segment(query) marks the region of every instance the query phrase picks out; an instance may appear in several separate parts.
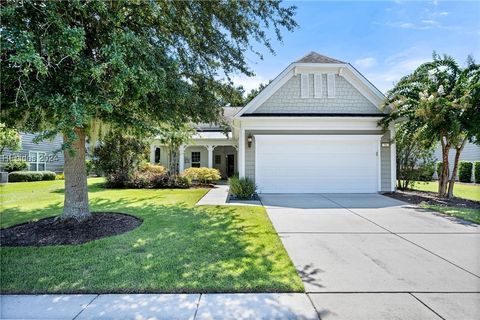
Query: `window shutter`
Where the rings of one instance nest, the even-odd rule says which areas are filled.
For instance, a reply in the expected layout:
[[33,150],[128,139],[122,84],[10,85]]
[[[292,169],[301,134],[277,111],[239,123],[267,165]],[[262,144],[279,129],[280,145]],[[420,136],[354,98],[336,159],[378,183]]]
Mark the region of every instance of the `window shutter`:
[[322,74],[314,74],[314,97],[317,98],[321,98],[322,96]]
[[327,75],[327,94],[328,98],[334,98],[335,96],[335,74],[332,73]]
[[301,98],[308,98],[309,96],[309,75],[307,74],[301,74]]

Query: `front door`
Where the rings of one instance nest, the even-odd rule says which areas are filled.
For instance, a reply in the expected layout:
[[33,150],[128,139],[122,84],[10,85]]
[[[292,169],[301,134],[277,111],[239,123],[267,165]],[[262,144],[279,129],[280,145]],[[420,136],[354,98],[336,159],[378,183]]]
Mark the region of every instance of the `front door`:
[[235,169],[234,156],[233,154],[229,154],[228,156],[227,154],[226,169],[227,177],[230,177],[234,175]]

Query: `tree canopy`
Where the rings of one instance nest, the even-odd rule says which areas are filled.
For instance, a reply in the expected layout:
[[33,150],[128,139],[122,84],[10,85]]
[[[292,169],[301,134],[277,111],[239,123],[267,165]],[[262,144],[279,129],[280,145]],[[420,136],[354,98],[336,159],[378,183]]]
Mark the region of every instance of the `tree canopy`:
[[2,116],[9,126],[14,126],[21,131],[40,132],[40,138],[48,138],[60,133],[64,136],[64,148],[70,150],[65,155],[65,190],[64,215],[76,218],[89,217],[87,198],[85,168],[85,140],[91,131],[104,125],[119,128],[132,134],[145,135],[155,132],[160,123],[215,122],[220,114],[223,93],[232,73],[252,75],[245,58],[246,52],[253,51],[261,57],[253,44],[260,44],[273,52],[272,39],[266,29],[272,30],[276,40],[281,40],[281,31],[294,29],[297,24],[293,19],[295,7],[282,5],[280,0],[258,1],[206,1],[120,0],[58,1],[1,1],[1,47],[0,64],[2,77],[1,92]]
[[1,67],[2,71],[2,107],[7,120],[26,131],[43,132],[46,137],[61,132],[73,139],[75,127],[87,127],[95,120],[141,131],[153,129],[158,122],[212,121],[218,116],[223,84],[219,79],[234,72],[253,75],[245,60],[245,51],[253,50],[252,41],[260,43],[273,50],[265,29],[273,28],[279,40],[281,27],[291,31],[296,25],[293,19],[294,7],[282,7],[279,1],[109,1],[94,0],[90,1],[2,1]]
[[[433,61],[422,64],[411,74],[406,76],[399,81],[393,89],[388,92],[385,106],[391,110],[390,115],[381,121],[385,126],[394,120],[407,121],[409,130],[421,133],[421,139],[428,141],[432,145],[440,143],[442,147],[442,160],[444,164],[439,179],[439,193],[442,197],[447,195],[447,183],[448,185],[448,196],[453,196],[453,188],[457,172],[457,166],[460,154],[468,140],[479,144],[480,116],[479,82],[480,76],[480,66],[469,57],[467,67],[462,69],[453,58],[446,55],[442,56],[433,53]],[[456,150],[456,155],[453,173],[448,184],[448,154],[452,148]]]

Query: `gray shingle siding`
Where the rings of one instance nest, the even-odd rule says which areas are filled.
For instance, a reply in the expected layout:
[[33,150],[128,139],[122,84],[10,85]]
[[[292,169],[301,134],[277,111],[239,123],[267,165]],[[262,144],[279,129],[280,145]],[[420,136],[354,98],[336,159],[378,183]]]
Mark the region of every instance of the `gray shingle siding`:
[[[62,151],[56,152],[61,149],[63,140],[61,136],[57,135],[56,137],[51,140],[45,140],[38,143],[32,142],[37,135],[38,134],[25,133],[21,133],[22,144],[22,148],[20,151],[13,153],[28,161],[29,156],[29,152],[34,151],[46,152],[47,155],[46,160],[46,168],[45,170],[57,172],[62,172],[64,164],[64,157]],[[3,151],[3,155],[7,156],[6,158],[2,157],[2,165],[4,162],[4,160],[8,159],[8,155],[12,155],[12,152],[8,150]]]
[[335,98],[327,98],[327,74],[322,75],[322,98],[314,98],[314,78],[313,74],[309,74],[309,98],[301,98],[300,93],[300,73],[290,79],[259,107],[254,113],[355,113],[382,113],[379,109],[365,97],[344,78],[335,74]]
[[381,142],[388,142],[389,147],[381,147],[380,150],[381,156],[380,160],[381,164],[381,183],[380,190],[383,192],[387,192],[391,191],[391,150],[390,135],[390,131],[388,131],[381,137]]

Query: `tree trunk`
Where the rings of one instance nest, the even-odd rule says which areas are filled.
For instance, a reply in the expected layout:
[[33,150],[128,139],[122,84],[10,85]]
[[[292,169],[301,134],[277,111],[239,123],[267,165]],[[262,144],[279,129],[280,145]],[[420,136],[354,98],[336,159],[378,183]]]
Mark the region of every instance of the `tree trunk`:
[[[85,132],[83,128],[76,128],[75,131],[77,138],[72,144],[73,153],[68,150],[64,150],[64,167],[65,187],[64,206],[63,213],[59,218],[63,220],[70,220],[83,221],[91,217],[91,214],[89,210],[88,197],[87,181],[85,157]],[[64,137],[65,142],[66,137]]]
[[451,142],[444,142],[442,137],[441,142],[442,140],[442,171],[440,175],[439,176],[439,184],[438,193],[440,197],[444,197],[447,196],[447,186],[449,177],[448,176],[449,166],[449,162],[448,157],[451,146]]
[[452,175],[450,179],[449,185],[448,188],[448,195],[447,193],[448,198],[452,198],[453,196],[453,191],[458,172],[458,165],[461,153],[466,143],[467,139],[466,137],[462,142],[461,145],[456,147],[456,152],[454,161],[454,165]]

